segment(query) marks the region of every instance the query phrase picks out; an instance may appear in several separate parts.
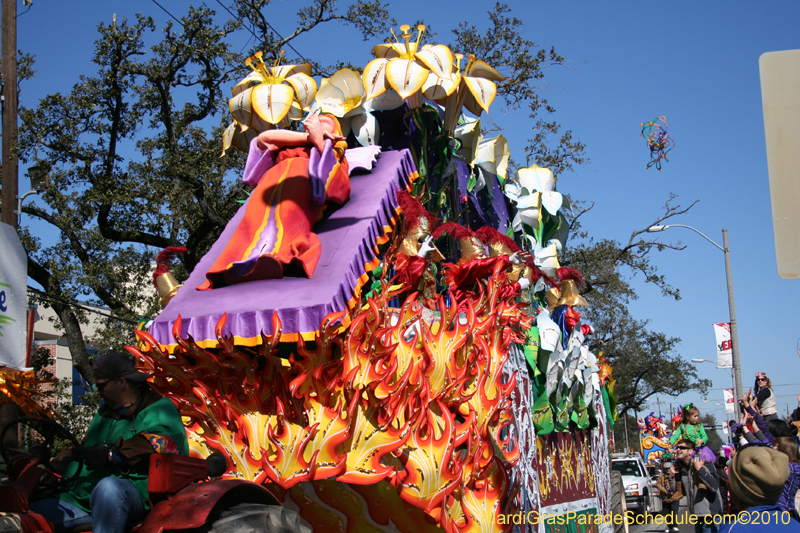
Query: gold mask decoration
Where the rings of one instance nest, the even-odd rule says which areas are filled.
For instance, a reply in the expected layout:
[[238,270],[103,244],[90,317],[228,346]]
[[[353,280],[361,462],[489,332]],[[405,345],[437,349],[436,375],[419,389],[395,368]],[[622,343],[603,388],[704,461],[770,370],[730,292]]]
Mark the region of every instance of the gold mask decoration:
[[[490,255],[492,257],[503,255],[511,256],[514,252],[503,243],[499,241],[488,243]],[[524,263],[521,263],[516,265],[512,265],[507,275],[508,280],[513,283],[518,281],[525,271],[527,267]],[[529,277],[530,275],[529,281],[532,281],[532,271],[527,269]]]
[[[431,228],[429,220],[425,217],[420,217],[418,225],[408,230],[403,239],[398,249],[398,253],[403,253],[410,257],[417,256],[422,245],[426,238],[431,236]],[[434,246],[433,250],[428,254],[428,258],[433,261],[440,261],[444,259],[443,254]]]
[[459,243],[462,261],[466,261],[474,259],[481,259],[486,257],[486,251],[482,242],[476,237],[471,237],[459,239]]

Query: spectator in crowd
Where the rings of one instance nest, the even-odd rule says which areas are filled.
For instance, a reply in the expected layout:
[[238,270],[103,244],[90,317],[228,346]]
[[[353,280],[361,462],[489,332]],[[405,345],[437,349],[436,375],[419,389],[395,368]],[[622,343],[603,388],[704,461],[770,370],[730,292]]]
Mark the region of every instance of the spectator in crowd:
[[791,416],[791,424],[800,432],[800,394],[797,395],[798,402],[798,406],[793,412]]
[[691,440],[681,439],[676,443],[675,447],[681,482],[688,501],[688,509],[690,513],[699,517],[695,526],[695,533],[717,533],[718,528],[714,521],[714,516],[722,513],[721,497],[719,493],[719,481],[716,474],[716,469],[713,463],[704,461],[701,457],[694,455],[695,445]]
[[[747,421],[747,425],[754,423],[758,429],[752,429],[745,427],[745,437],[751,442],[759,441],[771,445],[777,437],[786,436],[792,436],[792,432],[787,424],[778,418],[767,420],[760,414],[757,408],[757,399],[748,391],[740,402],[744,410],[743,420]],[[747,432],[752,431],[754,438],[748,437]],[[741,423],[745,426],[745,421]]]
[[[750,445],[740,449],[732,458],[728,470],[732,503],[741,511],[738,520],[729,522],[720,528],[719,533],[733,532],[738,533],[773,531],[800,533],[800,523],[794,520],[784,520],[782,510],[777,504],[783,492],[786,481],[789,475],[788,456],[766,446]],[[759,520],[749,520],[758,512]],[[747,524],[742,518],[745,511]],[[764,516],[769,516],[768,520],[760,520]]]
[[672,522],[673,526],[667,526],[664,533],[677,533],[680,529],[674,525],[675,522],[674,517],[677,513],[680,499],[684,496],[682,486],[673,463],[668,461],[662,464],[662,472],[659,476],[656,484],[659,494],[662,499],[662,508],[664,517],[673,516]]
[[729,485],[728,476],[726,468],[728,461],[724,454],[720,454],[715,465],[718,479],[720,484],[719,489],[722,507],[722,514],[726,514],[730,512],[729,507]]
[[775,441],[773,448],[787,455],[789,459],[789,476],[784,486],[783,492],[777,504],[784,510],[796,515],[795,504],[795,496],[800,487],[800,453],[798,453],[798,447],[795,441],[792,437],[778,437]]
[[757,372],[753,392],[757,401],[757,406],[760,411],[761,416],[768,421],[778,418],[775,397],[771,387],[771,382],[764,372]]

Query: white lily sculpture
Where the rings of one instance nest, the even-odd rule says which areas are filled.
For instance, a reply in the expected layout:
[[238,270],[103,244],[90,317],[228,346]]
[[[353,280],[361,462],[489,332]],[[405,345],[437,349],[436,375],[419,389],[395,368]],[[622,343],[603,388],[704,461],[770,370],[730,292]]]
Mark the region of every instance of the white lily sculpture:
[[462,76],[461,69],[461,63],[464,54],[455,54],[456,62],[456,70],[449,78],[451,82],[457,85],[456,89],[442,99],[436,100],[445,107],[445,116],[443,126],[444,130],[451,133],[455,130],[462,108],[465,107],[478,118],[483,110],[487,112],[497,93],[496,82],[507,79],[498,73],[495,69],[483,61],[477,60],[474,54],[470,54]]
[[496,175],[504,182],[506,180],[507,170],[510,158],[510,152],[507,140],[501,135],[490,139],[483,139],[479,145],[475,162],[479,167],[486,171]]
[[342,68],[329,78],[323,78],[317,91],[315,104],[311,107],[319,106],[323,112],[332,114],[338,118],[344,137],[352,130],[359,143],[363,146],[376,145],[380,136],[380,129],[377,121],[370,111],[394,109],[402,105],[403,101],[394,90],[388,90],[378,97],[366,101],[366,95],[360,75],[351,69]]
[[454,137],[461,142],[460,154],[463,160],[472,168],[476,162],[479,146],[482,140],[480,120],[468,120],[457,126],[454,132]]
[[390,88],[394,89],[401,98],[408,101],[409,107],[418,109],[423,103],[421,90],[431,73],[441,78],[449,79],[452,73],[453,56],[448,47],[441,45],[427,45],[420,48],[420,41],[425,29],[425,25],[419,25],[417,39],[412,42],[409,24],[400,27],[402,43],[392,29],[392,34],[397,42],[378,45],[373,49],[376,58],[366,65],[362,77],[367,100],[377,97]]
[[229,109],[235,121],[226,130],[224,136],[224,150],[229,149],[237,132],[245,133],[250,129],[254,130],[256,135],[279,124],[288,125],[288,120],[300,120],[313,101],[317,91],[317,86],[311,75],[311,64],[289,65],[279,65],[280,56],[273,67],[268,67],[263,63],[263,52],[258,52],[253,56],[248,58],[245,63],[255,71],[247,76],[233,88],[233,97],[229,102]]
[[510,180],[505,187],[505,195],[515,202],[518,210],[512,224],[515,231],[521,231],[523,223],[533,228],[537,228],[540,224],[542,218],[540,208],[542,207],[553,216],[557,214],[563,203],[563,196],[559,193],[552,190],[557,180],[550,169],[533,165],[532,167],[519,169],[514,180]]

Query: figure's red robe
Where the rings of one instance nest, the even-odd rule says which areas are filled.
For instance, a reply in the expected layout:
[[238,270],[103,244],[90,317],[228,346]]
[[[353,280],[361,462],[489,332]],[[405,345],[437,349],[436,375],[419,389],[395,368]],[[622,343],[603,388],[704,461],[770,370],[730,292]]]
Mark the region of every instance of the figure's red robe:
[[[267,151],[248,155],[248,167],[261,165],[267,168],[259,177],[250,178],[250,182],[257,181],[243,217],[230,240],[207,273],[207,281],[197,288],[204,290],[242,282],[265,279],[277,279],[287,275],[312,277],[319,261],[321,249],[319,238],[312,231],[313,225],[321,216],[328,203],[344,204],[350,196],[349,168],[344,155],[344,147],[331,145],[327,140],[322,156],[312,146],[288,147],[273,152]],[[252,143],[251,152],[258,149]],[[246,169],[245,176],[246,183],[248,178]]]

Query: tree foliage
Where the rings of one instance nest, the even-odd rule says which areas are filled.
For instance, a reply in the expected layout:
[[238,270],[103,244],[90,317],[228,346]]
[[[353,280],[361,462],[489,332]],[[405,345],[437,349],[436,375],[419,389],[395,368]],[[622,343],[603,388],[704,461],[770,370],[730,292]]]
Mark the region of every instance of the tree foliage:
[[[51,183],[42,193],[43,204],[27,205],[24,212],[49,224],[60,236],[55,244],[46,246],[23,228],[21,232],[29,254],[29,274],[54,300],[40,302],[54,307],[64,328],[76,368],[92,382],[93,378],[81,326],[86,316],[65,302],[81,299],[109,309],[114,316],[130,321],[158,312],[154,291],[148,290],[154,255],[165,246],[182,245],[189,249],[173,272],[183,280],[219,235],[247,193],[239,180],[244,157],[234,155],[219,159],[221,124],[227,124],[227,91],[245,73],[244,58],[259,49],[269,58],[286,48],[290,62],[308,60],[317,74],[330,75],[336,69],[307,58],[292,58],[292,40],[325,24],[347,24],[357,28],[365,40],[384,37],[393,21],[385,3],[359,0],[340,9],[333,0],[314,0],[298,8],[298,26],[291,34],[280,36],[270,23],[270,0],[238,0],[221,15],[230,19],[220,25],[220,16],[206,7],[190,8],[177,24],[169,21],[160,32],[152,18],[140,14],[132,21],[99,25],[93,61],[97,71],[81,75],[71,90],[50,95],[33,106],[20,108],[20,157],[24,162],[42,162],[50,168]],[[490,26],[485,34],[463,23],[455,32],[460,50],[475,53],[511,74],[499,91],[510,107],[527,105],[533,115],[542,107],[553,112],[536,87],[546,65],[564,61],[553,51],[535,50],[535,44],[521,38],[522,22],[509,16],[509,7],[500,4],[489,14]],[[90,340],[101,346],[125,345],[133,340],[130,323],[110,320],[100,338]],[[253,37],[247,54],[234,52],[231,41],[246,32]],[[582,160],[582,146],[566,147],[565,166]]]
[[[241,154],[219,159],[221,131],[229,90],[244,70],[244,57],[231,50],[230,38],[248,23],[263,31],[255,48],[273,54],[293,37],[332,20],[354,24],[368,37],[376,33],[387,21],[386,9],[378,2],[357,2],[340,14],[332,1],[317,0],[299,13],[301,28],[287,40],[276,37],[262,12],[270,2],[249,0],[236,3],[238,18],[217,26],[214,12],[205,7],[190,8],[179,24],[167,23],[161,41],[154,42],[158,31],[152,18],[140,14],[135,21],[99,25],[94,58],[97,72],[80,76],[72,91],[50,95],[33,107],[21,107],[20,156],[23,161],[43,161],[50,169],[51,183],[41,193],[46,207],[27,205],[23,212],[48,223],[59,233],[58,243],[49,247],[23,229],[24,242],[29,252],[29,273],[49,295],[63,302],[82,298],[109,309],[115,316],[130,320],[155,314],[158,309],[153,291],[145,289],[151,282],[151,262],[160,248],[179,244],[189,248],[175,272],[178,278],[185,278],[219,235],[247,193],[236,177],[244,166]],[[73,360],[81,374],[94,381],[81,328],[84,317],[69,305],[48,300],[40,302],[54,307],[66,332]],[[112,324],[99,345],[132,343],[131,325]]]
[[583,292],[590,305],[585,311],[586,320],[595,327],[595,332],[589,339],[590,349],[596,353],[602,353],[613,368],[613,374],[617,381],[615,392],[620,412],[644,410],[647,400],[658,393],[673,396],[692,390],[705,394],[711,382],[699,379],[695,366],[681,358],[676,349],[681,339],[648,329],[648,321],[633,317],[628,308],[630,302],[638,297],[632,282],[636,276],[659,287],[665,297],[680,299],[680,291],[667,283],[665,276],[658,271],[654,254],[666,250],[683,250],[683,246],[666,243],[650,236],[646,229],[687,212],[696,202],[685,208],[676,203],[677,196],[671,195],[664,206],[662,214],[644,228],[632,232],[628,242],[624,244],[612,239],[595,239],[580,228],[580,217],[592,208],[578,209],[571,221],[576,238],[565,251],[563,263],[583,271],[586,282]]
[[[29,254],[29,274],[53,300],[41,302],[54,307],[65,330],[76,369],[92,383],[87,341],[110,348],[133,342],[131,321],[159,312],[154,290],[150,290],[153,257],[165,246],[183,245],[189,250],[173,270],[179,280],[186,278],[219,235],[247,194],[239,178],[244,157],[235,154],[219,158],[221,127],[228,124],[227,107],[228,90],[245,73],[244,58],[259,49],[269,58],[286,49],[290,61],[311,61],[315,74],[330,75],[338,67],[299,57],[291,41],[326,24],[349,24],[370,41],[385,36],[393,23],[386,5],[378,1],[358,1],[339,9],[333,0],[313,0],[298,9],[298,28],[283,37],[270,25],[271,0],[238,0],[219,15],[207,7],[189,8],[179,23],[168,22],[161,30],[147,15],[109,25],[100,24],[93,58],[96,71],[79,76],[71,90],[50,95],[34,105],[20,108],[20,159],[50,167],[51,184],[42,191],[42,202],[24,207],[24,213],[49,224],[59,234],[56,244],[46,245],[24,228],[20,231]],[[653,265],[650,252],[672,246],[642,239],[642,231],[634,233],[627,245],[583,235],[567,251],[567,262],[586,273],[592,306],[587,317],[598,328],[592,349],[603,351],[614,365],[622,407],[637,407],[654,393],[674,394],[698,387],[693,368],[680,360],[673,350],[678,340],[647,330],[646,323],[630,316],[625,305],[636,296],[624,272],[625,267],[661,287],[667,295],[678,297]],[[546,116],[555,111],[544,96],[544,69],[567,61],[553,49],[541,48],[523,37],[523,22],[511,15],[509,7],[499,3],[489,13],[486,28],[464,23],[454,28],[452,49],[474,55],[501,69],[508,77],[497,90],[509,109],[527,108],[532,131],[524,157],[559,173],[586,162],[583,145]],[[84,313],[65,302],[81,299],[109,309],[118,320],[111,319],[99,338],[85,339],[81,329]],[[251,37],[248,51],[236,52],[231,43],[243,33]],[[665,219],[685,212],[668,206]],[[30,60],[22,63],[27,77],[33,72]],[[581,232],[576,216],[573,231]]]

